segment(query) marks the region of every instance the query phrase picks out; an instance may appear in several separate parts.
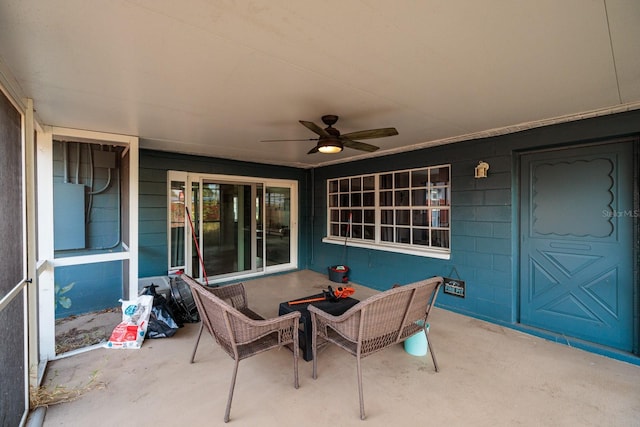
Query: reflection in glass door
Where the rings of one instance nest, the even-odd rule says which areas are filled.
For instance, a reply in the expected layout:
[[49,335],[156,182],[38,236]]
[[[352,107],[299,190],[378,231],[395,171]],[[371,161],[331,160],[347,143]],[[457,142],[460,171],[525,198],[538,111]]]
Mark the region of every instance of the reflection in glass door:
[[255,205],[251,194],[255,194],[255,184],[237,184],[207,181],[202,182],[202,254],[207,276],[216,276],[255,270],[253,263],[255,247],[252,243],[252,237],[255,231],[255,221],[251,221]]
[[267,264],[269,266],[281,264],[286,264],[290,262],[291,244],[291,192],[290,188],[282,187],[267,187],[265,198],[265,212],[267,228],[266,231],[266,242]]
[[184,269],[185,259],[185,249],[184,245],[185,239],[185,185],[184,181],[170,180],[170,189],[169,231],[170,237],[169,270],[180,269]]
[[[183,267],[187,273],[204,280],[206,275],[209,283],[225,280],[235,276],[248,276],[269,272],[274,272],[296,267],[296,210],[292,210],[292,195],[297,194],[295,181],[270,181],[260,182],[254,179],[211,175],[201,176],[175,171],[169,171],[170,233],[169,255],[170,269],[181,269],[182,260],[188,260]],[[185,215],[182,228],[180,222],[181,215],[177,211],[184,208],[184,202],[191,206],[189,210],[194,229],[193,233]],[[182,189],[190,189],[190,196],[183,202]],[[198,247],[202,257],[203,263],[199,262]]]

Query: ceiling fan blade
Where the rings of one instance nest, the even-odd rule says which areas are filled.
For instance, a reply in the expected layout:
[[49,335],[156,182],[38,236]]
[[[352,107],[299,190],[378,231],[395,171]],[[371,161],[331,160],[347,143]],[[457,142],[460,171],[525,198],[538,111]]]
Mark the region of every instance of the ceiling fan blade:
[[349,139],[342,136],[340,139],[344,146],[350,148],[368,152],[373,152],[379,149],[379,147],[369,144]]
[[299,122],[313,132],[323,137],[330,137],[330,135],[323,129],[319,127],[319,126],[312,122],[307,121],[299,120]]
[[278,142],[297,141],[316,141],[320,138],[309,138],[307,139],[281,139],[263,140],[258,141],[260,142]]
[[317,145],[312,148],[312,149],[307,152],[307,154],[311,154],[319,152],[318,147]]
[[351,140],[360,139],[368,139],[379,138],[398,135],[398,131],[394,128],[389,128],[373,129],[353,132],[341,135]]

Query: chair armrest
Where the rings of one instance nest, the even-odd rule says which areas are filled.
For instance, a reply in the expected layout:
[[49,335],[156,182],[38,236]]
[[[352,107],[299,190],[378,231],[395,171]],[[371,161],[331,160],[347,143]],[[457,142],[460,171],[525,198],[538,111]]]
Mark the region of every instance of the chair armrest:
[[238,312],[234,313],[229,310],[229,320],[235,335],[235,340],[237,344],[242,344],[249,343],[274,332],[279,332],[279,341],[284,342],[291,341],[291,336],[298,328],[301,313],[296,311],[291,313],[270,319],[260,320],[255,320],[242,315]]
[[342,314],[338,316],[332,315],[312,305],[308,305],[308,311],[310,312],[312,324],[316,325],[316,330],[323,335],[327,335],[321,330],[321,325],[325,325],[330,327],[343,336],[348,339],[354,341],[358,340],[361,312],[361,303],[358,303]]

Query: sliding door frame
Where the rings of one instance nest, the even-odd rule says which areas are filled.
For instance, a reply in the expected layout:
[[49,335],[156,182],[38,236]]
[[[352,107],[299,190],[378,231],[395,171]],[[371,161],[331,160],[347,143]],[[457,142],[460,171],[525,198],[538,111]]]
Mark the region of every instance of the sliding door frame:
[[[185,263],[181,266],[171,266],[171,259],[172,244],[171,240],[170,201],[171,182],[184,180],[185,188],[184,203],[192,214],[192,219],[197,216],[197,223],[193,226],[202,231],[203,211],[203,203],[198,203],[198,212],[195,216],[191,192],[194,183],[198,183],[198,198],[202,198],[203,182],[211,182],[242,185],[252,185],[252,197],[258,197],[257,191],[262,188],[262,201],[263,223],[265,212],[265,195],[268,187],[282,187],[290,189],[290,226],[289,235],[290,241],[289,252],[289,263],[268,266],[266,258],[266,233],[264,225],[262,230],[257,230],[255,220],[251,225],[252,241],[258,241],[258,233],[263,233],[262,245],[263,261],[262,268],[256,268],[256,246],[252,245],[251,253],[252,261],[252,268],[248,271],[225,274],[212,277],[208,275],[208,284],[220,283],[234,279],[242,279],[291,270],[298,268],[298,182],[294,180],[273,179],[260,177],[196,173],[169,170],[167,174],[168,204],[167,238],[168,248],[168,265],[170,274],[180,270],[194,277],[200,276],[200,271],[194,271],[190,261],[194,255],[192,241],[193,237],[189,218],[185,217],[185,224],[184,243],[185,253],[184,257]],[[201,231],[198,236],[198,247],[203,248],[203,234]],[[252,218],[256,218],[254,204],[252,203]],[[198,278],[204,281],[204,276]]]

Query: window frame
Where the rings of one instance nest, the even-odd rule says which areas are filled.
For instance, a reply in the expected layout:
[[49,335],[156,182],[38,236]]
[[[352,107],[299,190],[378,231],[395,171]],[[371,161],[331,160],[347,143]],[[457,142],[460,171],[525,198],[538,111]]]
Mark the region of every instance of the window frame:
[[[451,163],[429,166],[331,178],[326,180],[326,235],[322,241],[328,243],[444,259],[450,259],[451,247]],[[428,238],[428,243],[417,243],[417,235]],[[435,237],[444,242],[442,246],[435,244]],[[442,180],[437,174],[447,173]],[[421,175],[425,179],[421,182],[416,180]],[[415,202],[424,198],[424,205]],[[443,218],[445,222],[435,224]],[[439,181],[432,181],[435,176]],[[401,242],[408,238],[408,242]]]

